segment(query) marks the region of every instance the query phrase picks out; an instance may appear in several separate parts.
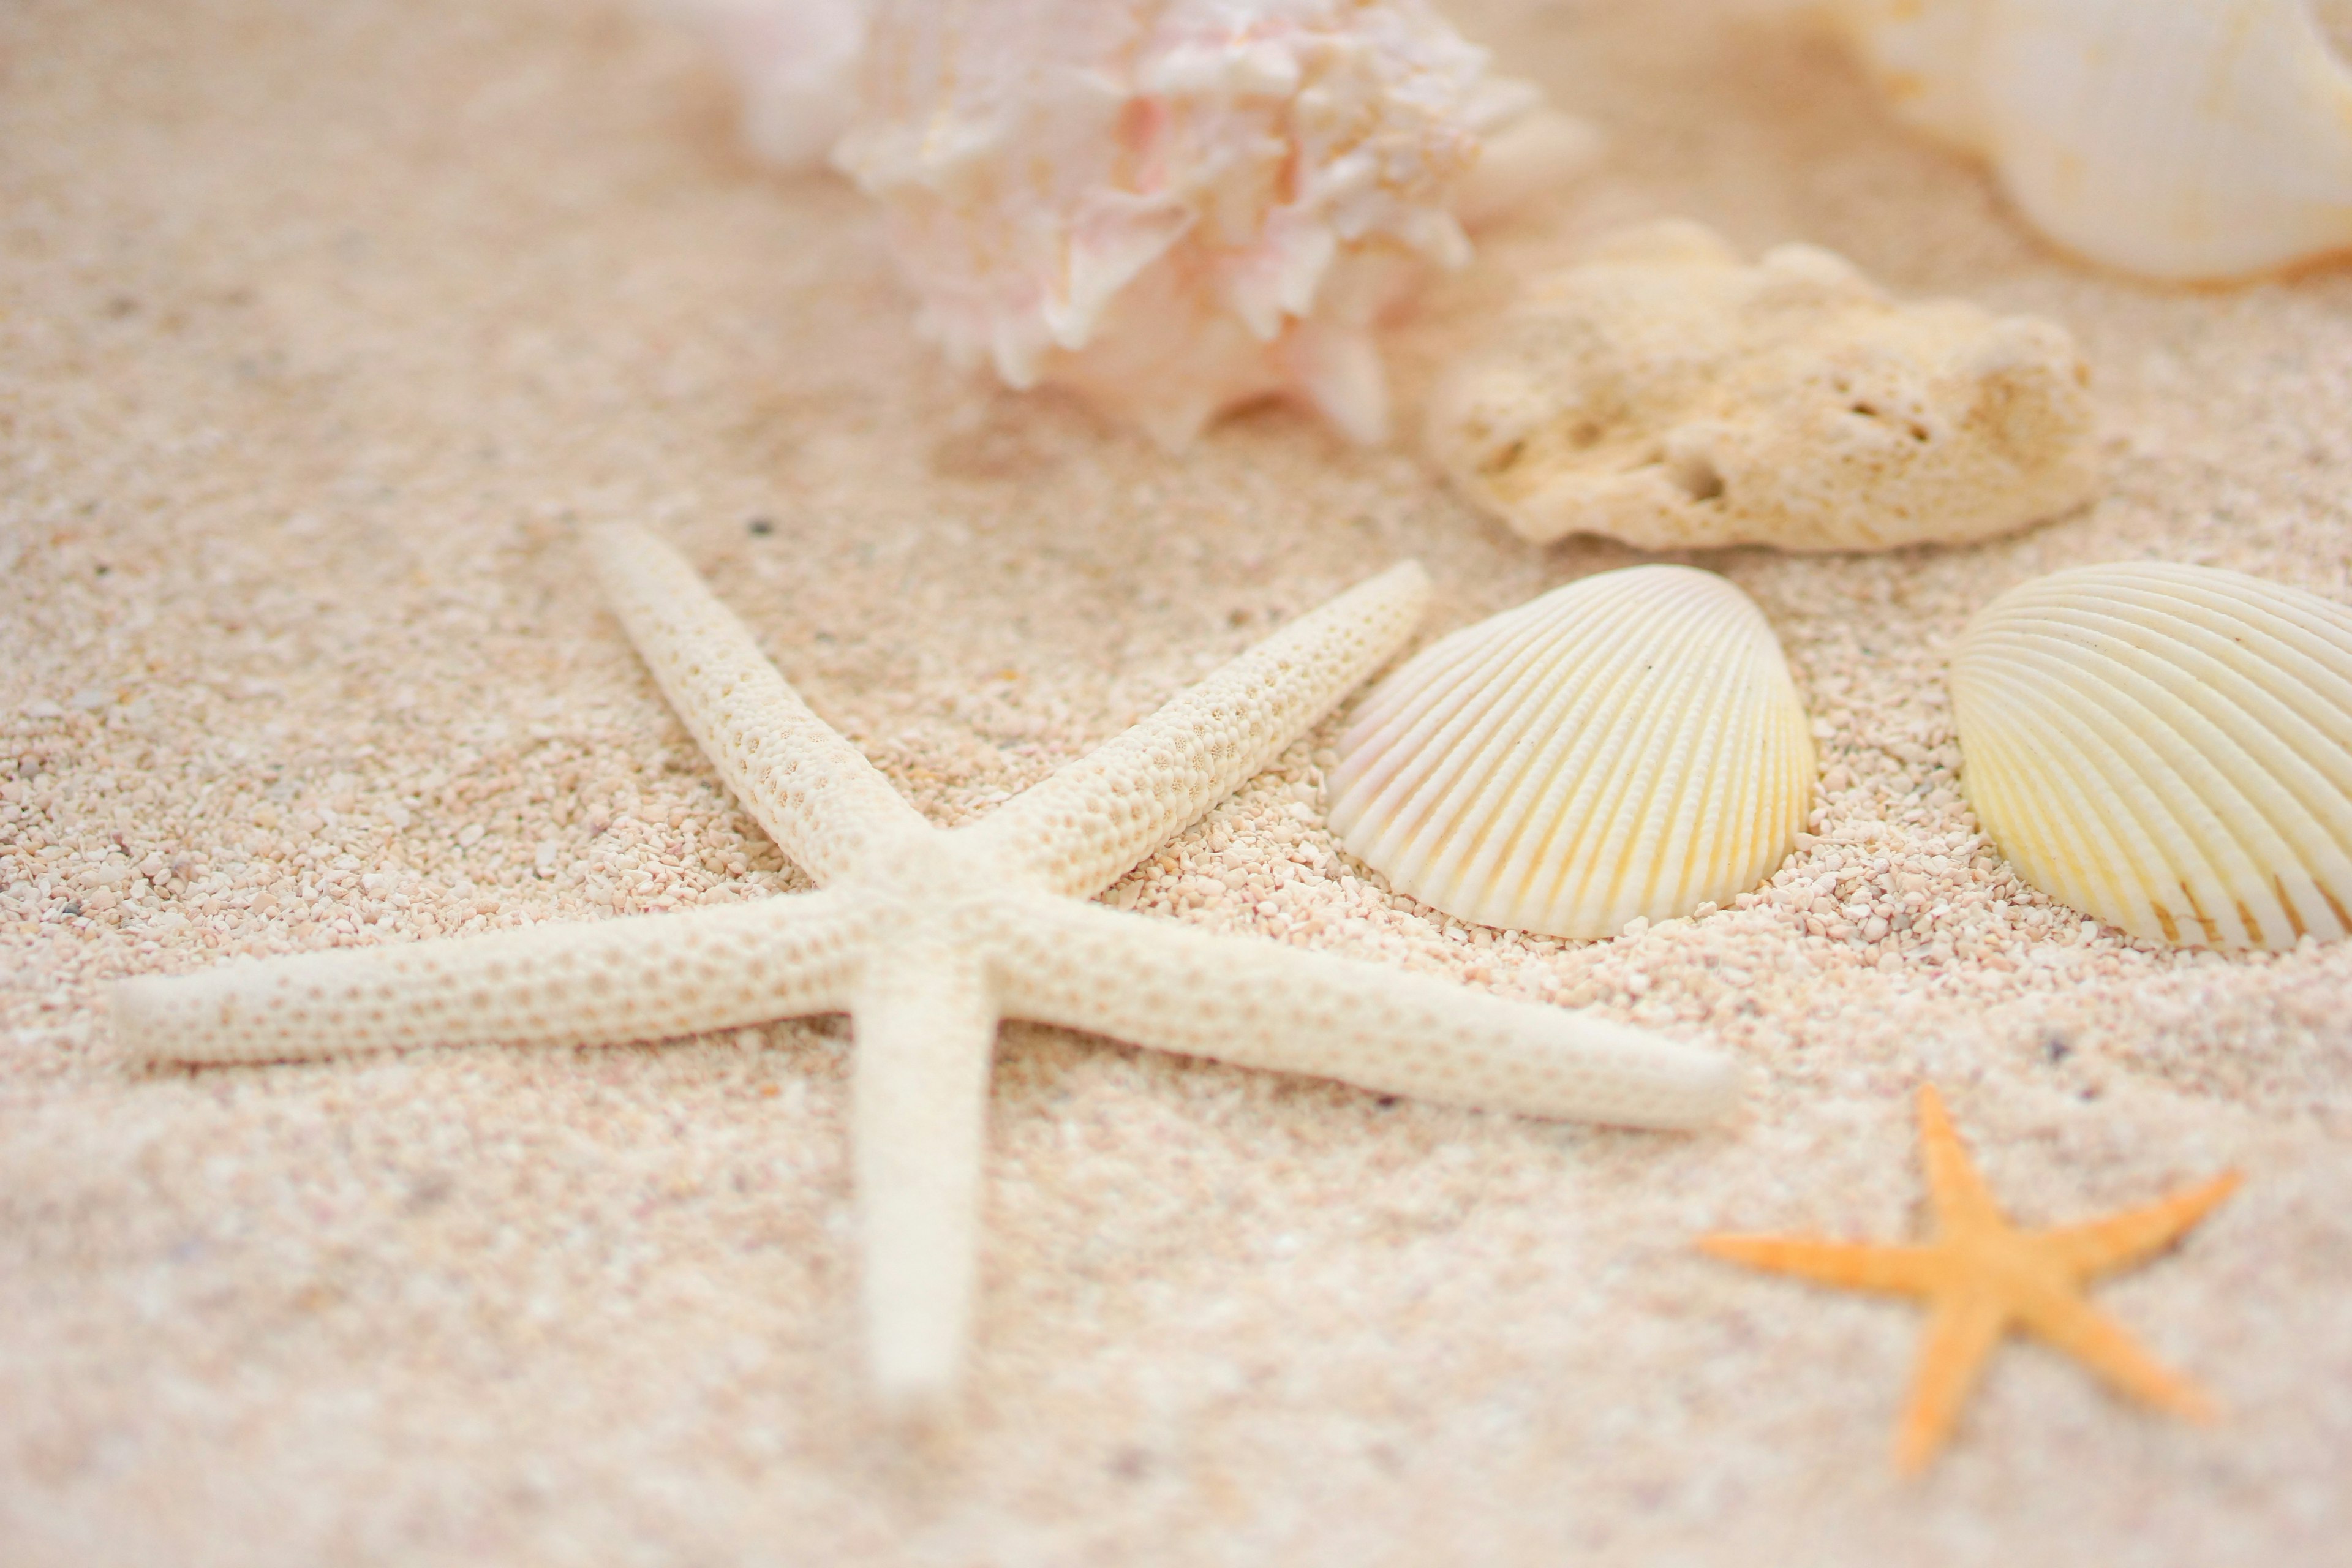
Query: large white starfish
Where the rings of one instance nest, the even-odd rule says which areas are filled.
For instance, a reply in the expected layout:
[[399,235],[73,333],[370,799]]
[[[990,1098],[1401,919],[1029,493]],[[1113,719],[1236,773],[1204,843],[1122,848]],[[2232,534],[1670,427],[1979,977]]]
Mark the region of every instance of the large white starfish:
[[1284,628],[1095,752],[1061,769],[978,823],[943,832],[915,813],[866,758],[809,710],[682,558],[639,529],[615,525],[593,536],[595,562],[626,629],[687,726],[760,826],[823,888],[743,906],[236,963],[194,975],[123,981],[111,998],[117,1041],[134,1058],[205,1062],[273,1060],[386,1047],[483,1043],[580,1046],[653,1040],[844,1009],[855,1019],[854,1150],[870,1369],[886,1405],[909,1415],[939,1413],[955,1393],[970,1330],[988,1073],[999,1016],[1008,1015],[1241,1065],[1309,1074],[1433,1100],[1644,1126],[1689,1126],[1727,1108],[1738,1074],[1727,1058],[1576,1013],[1504,1000],[1433,979],[1261,941],[1215,935],[1086,902],[1262,768],[1402,644],[1427,595],[1420,567],[1401,564]]

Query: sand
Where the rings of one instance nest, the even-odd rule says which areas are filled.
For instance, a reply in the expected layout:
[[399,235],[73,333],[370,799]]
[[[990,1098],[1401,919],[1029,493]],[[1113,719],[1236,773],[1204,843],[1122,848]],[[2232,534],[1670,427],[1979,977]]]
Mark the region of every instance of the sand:
[[[2021,889],[1964,815],[1940,667],[1973,607],[2056,566],[2138,557],[2222,563],[2352,598],[2352,272],[2204,293],[2145,287],[2065,261],[2017,226],[1975,168],[1897,131],[1839,55],[1769,7],[1665,0],[1465,7],[1465,26],[1615,138],[1605,173],[1499,232],[1394,335],[1401,400],[1511,280],[1619,221],[1688,215],[1740,245],[1828,244],[1903,292],[1952,292],[2065,322],[2095,364],[2112,479],[2095,508],[2001,543],[1864,558],[1706,555],[1766,609],[1818,722],[1828,788],[1812,839],[1752,905],[1596,945],[1509,940],[1395,900],[1321,826],[1329,724],[1109,895],[1166,917],[1386,961],[1719,1042],[1754,1064],[1757,1089],[1732,1123],[1694,1137],[1601,1131],[1431,1108],[1009,1026],[995,1076],[980,1332],[966,1429],[941,1452],[908,1455],[870,1415],[857,1364],[845,1122],[850,1040],[838,1020],[606,1052],[475,1050],[268,1068],[138,1073],[110,1055],[104,982],[265,953],[676,908],[805,886],[731,805],[600,605],[575,536],[604,517],[654,524],[709,574],[795,683],[938,822],[969,820],[1335,589],[1410,554],[1437,577],[1430,636],[1636,554],[1590,541],[1525,546],[1449,495],[1410,449],[1352,450],[1286,408],[1248,413],[1174,459],[1056,396],[1019,397],[945,372],[914,339],[869,211],[839,182],[763,173],[736,145],[725,86],[686,37],[596,5],[23,4],[0,13],[0,1562],[45,1563],[2320,1563],[2352,1530],[2352,950],[2227,959],[2138,949]],[[2026,1224],[2082,1218],[2236,1166],[2246,1186],[2177,1252],[2099,1289],[2097,1300],[2228,1409],[2202,1429],[2128,1405],[2050,1351],[2005,1348],[1937,1468],[1905,1483],[1888,1459],[1921,1315],[1708,1261],[1688,1244],[1713,1227],[1903,1237],[1922,1220],[1909,1096],[1938,1083],[1996,1187]],[[1909,891],[1927,918],[1866,942]]]

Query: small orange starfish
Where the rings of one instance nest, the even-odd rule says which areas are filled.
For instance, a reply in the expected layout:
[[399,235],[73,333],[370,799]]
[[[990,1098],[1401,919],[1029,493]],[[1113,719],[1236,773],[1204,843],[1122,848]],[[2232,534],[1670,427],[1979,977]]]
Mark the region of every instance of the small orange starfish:
[[1969,1158],[1935,1088],[1923,1084],[1918,1098],[1922,1155],[1939,1233],[1929,1246],[1886,1246],[1796,1237],[1713,1235],[1699,1239],[1701,1249],[1729,1260],[1843,1288],[1922,1297],[1935,1310],[1897,1440],[1896,1463],[1906,1474],[1921,1471],[1949,1433],[1989,1355],[2006,1330],[2018,1324],[2083,1361],[2122,1390],[2191,1420],[2211,1420],[2215,1408],[2195,1387],[2160,1366],[2118,1326],[2083,1298],[2088,1281],[2161,1253],[2229,1194],[2241,1180],[2235,1172],[2138,1208],[2078,1226],[2036,1231],[2019,1230],[2004,1216]]

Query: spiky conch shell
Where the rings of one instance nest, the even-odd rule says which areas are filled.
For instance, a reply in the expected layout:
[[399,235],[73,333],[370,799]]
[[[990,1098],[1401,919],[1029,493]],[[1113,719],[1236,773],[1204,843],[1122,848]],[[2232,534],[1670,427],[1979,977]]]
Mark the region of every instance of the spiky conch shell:
[[[1469,251],[1454,206],[1488,212],[1590,158],[1591,138],[1540,110],[1532,87],[1486,74],[1486,59],[1423,0],[1009,0],[992,5],[882,0],[871,15],[858,116],[834,159],[887,209],[893,252],[922,300],[917,326],[960,365],[990,362],[1008,386],[1059,384],[1179,447],[1221,410],[1276,393],[1296,394],[1355,440],[1381,440],[1389,426],[1385,381],[1372,330],[1427,268],[1459,266]],[[1470,178],[1487,142],[1499,156],[1492,181]]]
[[1785,858],[1809,809],[1817,763],[1806,717],[1769,622],[1728,580],[1688,567],[1648,564],[1590,576],[1451,635],[1413,658],[1364,700],[1340,742],[1328,819],[1342,842],[1399,889],[1465,921],[1571,938],[1614,936],[1634,919],[1675,919],[1752,889]]
[[1984,826],[2027,880],[2053,897],[2141,938],[2220,949],[2290,948],[2305,933],[2326,941],[2352,930],[2352,608],[2317,595],[2231,571],[2184,564],[2141,563],[2071,568],[2014,588],[1979,613],[1956,647],[1949,673],[1968,799]]
[[1832,0],[1831,13],[1895,109],[1909,123],[1990,162],[2009,196],[2036,226],[2073,252],[2139,275],[2178,280],[2224,280],[2305,264],[2352,249],[2352,76],[2304,0]]

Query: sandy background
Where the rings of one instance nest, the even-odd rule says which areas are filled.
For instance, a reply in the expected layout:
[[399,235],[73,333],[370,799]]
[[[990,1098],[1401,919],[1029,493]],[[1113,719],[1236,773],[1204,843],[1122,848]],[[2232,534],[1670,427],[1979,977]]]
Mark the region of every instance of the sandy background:
[[[868,211],[842,184],[764,174],[737,150],[725,89],[688,41],[601,5],[15,4],[0,10],[0,1562],[45,1563],[2318,1563],[2342,1552],[2352,1508],[2352,951],[2227,961],[2136,951],[2024,896],[1963,821],[1939,668],[1971,608],[2052,567],[2132,556],[2226,563],[2352,598],[2352,273],[2213,294],[2140,287],[2056,258],[2010,221],[1976,170],[1897,132],[1838,55],[1768,10],[1660,0],[1465,8],[1465,26],[1616,139],[1607,173],[1490,242],[1396,339],[1407,404],[1458,323],[1613,222],[1686,214],[1750,247],[1799,237],[1835,247],[1894,285],[2056,316],[2095,363],[2114,481],[2095,510],[1993,547],[1857,560],[1709,556],[1768,611],[1820,724],[1829,790],[1819,837],[1753,907],[1605,944],[1510,943],[1392,900],[1321,830],[1318,733],[1110,896],[1177,918],[1392,961],[1723,1041],[1760,1069],[1744,1114],[1703,1137],[1629,1134],[1434,1110],[1012,1026],[996,1072],[980,1343],[964,1445],[931,1465],[904,1460],[869,1421],[855,1353],[843,1027],[825,1020],[651,1049],[502,1051],[142,1076],[108,1059],[102,983],[257,953],[679,906],[801,885],[724,795],[598,603],[574,531],[608,516],[652,522],[709,571],[793,679],[937,821],[977,815],[1326,595],[1405,554],[1436,574],[1435,633],[1633,555],[1585,541],[1538,551],[1471,515],[1403,451],[1356,452],[1281,408],[1231,421],[1178,461],[1052,397],[1020,398],[945,374],[911,338]],[[2235,1164],[2248,1184],[2177,1254],[2102,1289],[2098,1300],[2231,1412],[2202,1431],[2132,1408],[2038,1347],[2004,1350],[1946,1459],[1916,1485],[1887,1463],[1920,1314],[1711,1263],[1686,1244],[1716,1226],[1901,1237],[1920,1219],[1909,1090],[1940,1083],[2000,1192],[2028,1223],[2087,1216]],[[1868,948],[1848,917],[1917,894],[1915,927]]]

